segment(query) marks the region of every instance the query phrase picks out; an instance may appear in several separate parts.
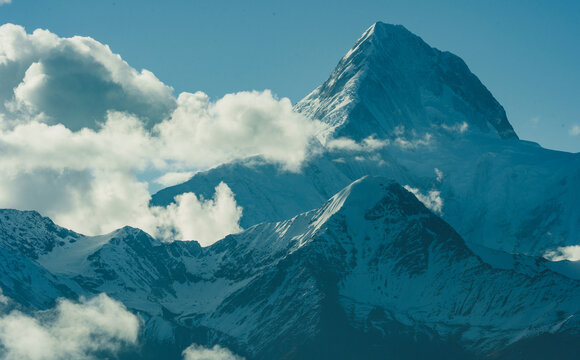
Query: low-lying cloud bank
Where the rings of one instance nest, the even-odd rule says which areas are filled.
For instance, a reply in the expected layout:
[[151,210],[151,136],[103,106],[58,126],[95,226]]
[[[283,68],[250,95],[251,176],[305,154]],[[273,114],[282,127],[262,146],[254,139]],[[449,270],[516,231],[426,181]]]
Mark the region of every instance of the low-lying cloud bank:
[[136,345],[139,331],[140,323],[138,318],[127,310],[123,305],[103,293],[90,300],[83,299],[78,303],[67,300],[60,300],[55,308],[30,316],[15,310],[0,317],[0,358],[8,360],[96,359],[100,357],[113,355],[128,346]]
[[[36,210],[54,219],[58,224],[89,235],[105,233],[125,225],[139,226],[161,237],[173,236],[199,240],[206,245],[231,231],[238,231],[241,211],[227,185],[220,185],[214,199],[200,199],[194,194],[183,194],[167,209],[149,208],[149,187],[154,184],[172,185],[199,170],[237,159],[258,155],[288,171],[298,171],[309,156],[310,146],[325,126],[292,111],[292,105],[287,98],[278,99],[269,91],[239,92],[212,102],[205,93],[182,93],[175,99],[172,88],[159,81],[150,71],[133,69],[107,46],[87,37],[61,38],[46,30],[36,30],[30,35],[20,26],[7,24],[0,27],[0,125],[0,207]],[[225,215],[225,224],[215,220],[218,215]]]

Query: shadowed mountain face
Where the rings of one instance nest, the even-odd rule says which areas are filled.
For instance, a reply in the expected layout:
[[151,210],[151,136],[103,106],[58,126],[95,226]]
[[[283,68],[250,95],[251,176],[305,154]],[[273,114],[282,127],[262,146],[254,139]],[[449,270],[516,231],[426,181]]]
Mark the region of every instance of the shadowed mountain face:
[[341,60],[327,81],[296,105],[297,110],[314,118],[323,119],[335,128],[335,136],[347,136],[358,141],[373,134],[380,138],[389,138],[398,127],[425,131],[466,126],[475,131],[497,136],[506,139],[512,138],[517,139],[517,135],[508,121],[503,108],[461,59],[453,54],[432,48],[420,38],[399,25],[391,25],[378,22],[367,30],[354,46]]
[[[400,185],[381,177],[365,177],[346,187],[318,208],[282,222],[259,224],[239,234],[229,236],[210,247],[202,248],[195,242],[159,243],[138,229],[124,228],[102,237],[75,236],[74,241],[60,241],[63,230],[56,227],[37,242],[40,247],[50,239],[56,240],[54,248],[33,260],[15,247],[12,238],[1,238],[0,244],[13,258],[27,261],[40,271],[47,272],[44,285],[37,282],[38,289],[49,288],[58,281],[77,291],[73,296],[105,292],[141,315],[145,321],[142,343],[147,352],[137,355],[154,358],[161,353],[178,355],[191,341],[210,346],[218,342],[251,359],[292,358],[383,358],[387,355],[402,359],[424,357],[465,359],[510,354],[531,338],[539,337],[549,345],[578,339],[579,324],[573,315],[579,311],[580,283],[549,271],[522,273],[490,267],[471,252],[459,235]],[[12,221],[31,228],[47,221],[28,213],[11,212]],[[19,289],[4,279],[1,285],[6,296],[17,297]],[[4,270],[3,279],[11,272]]]

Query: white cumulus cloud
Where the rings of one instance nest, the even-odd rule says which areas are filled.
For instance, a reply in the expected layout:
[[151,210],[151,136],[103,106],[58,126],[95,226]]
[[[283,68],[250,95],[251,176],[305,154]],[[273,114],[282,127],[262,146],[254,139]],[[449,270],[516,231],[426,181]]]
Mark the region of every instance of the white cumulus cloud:
[[107,354],[113,355],[127,345],[136,345],[140,324],[139,319],[127,310],[123,305],[103,293],[89,300],[81,299],[79,303],[61,299],[55,308],[42,312],[37,312],[34,317],[17,311],[13,311],[0,317],[0,358],[8,360],[96,359]]
[[243,360],[244,358],[236,355],[232,353],[229,349],[216,345],[211,348],[204,347],[194,344],[192,344],[182,352],[183,360]]
[[548,251],[544,254],[544,258],[545,258],[551,261],[561,261],[565,260],[572,261],[580,261],[580,245],[572,245],[574,246],[559,247],[555,250]]
[[159,121],[170,113],[176,107],[172,88],[162,83],[150,72],[146,70],[137,71],[130,66],[118,55],[113,53],[110,48],[89,37],[81,37],[61,38],[46,30],[37,30],[28,35],[23,27],[11,24],[0,25],[0,79],[0,108],[5,114],[4,118],[21,123],[31,118],[40,119],[51,124],[62,123],[72,130],[78,130],[83,127],[96,128],[98,122],[104,121],[107,111],[112,110],[129,112],[137,115],[150,125]]
[[[0,122],[0,207],[36,210],[54,219],[58,224],[89,235],[106,233],[125,225],[138,226],[160,236],[171,234],[195,239],[205,244],[228,231],[237,231],[241,209],[235,205],[234,196],[226,185],[220,186],[215,199],[199,199],[193,193],[180,197],[175,205],[163,210],[148,208],[150,182],[170,185],[185,180],[195,172],[237,159],[258,155],[288,171],[298,171],[310,155],[311,146],[325,126],[292,111],[292,103],[286,98],[278,99],[269,91],[240,92],[212,101],[203,93],[183,93],[175,100],[171,89],[146,70],[136,71],[105,45],[86,37],[61,38],[43,29],[29,34],[20,26],[7,24],[0,27]],[[214,220],[218,213],[226,216],[224,224]],[[165,219],[161,224],[154,216]],[[370,139],[367,146],[374,146]]]
[[309,145],[325,127],[321,122],[309,119],[292,111],[292,103],[287,98],[277,99],[267,90],[262,92],[252,91],[226,95],[214,103],[210,102],[208,96],[203,93],[181,93],[177,101],[178,106],[170,118],[157,125],[154,130],[163,143],[162,155],[168,159],[192,166],[205,167],[243,157],[261,155],[266,159],[282,165],[288,170],[297,171],[308,156]]
[[[293,116],[290,104],[280,103],[267,92],[242,94],[243,101],[250,99],[267,102],[274,114],[250,107],[245,110],[259,117],[259,122],[252,124],[251,118],[240,122],[237,135],[220,135],[220,131],[227,132],[231,120],[214,118],[203,126],[211,136],[199,135],[200,139],[195,140],[196,131],[187,124],[196,121],[193,113],[191,118],[180,115],[168,119],[151,131],[147,130],[136,116],[111,111],[106,121],[97,130],[85,129],[75,132],[61,124],[49,125],[35,121],[18,125],[11,129],[0,131],[0,148],[4,151],[0,161],[0,206],[8,208],[33,209],[53,218],[58,224],[89,235],[105,233],[125,225],[137,226],[158,235],[170,233],[148,227],[154,216],[148,206],[150,195],[147,182],[139,179],[139,175],[146,171],[155,171],[164,174],[156,181],[172,182],[184,180],[192,174],[192,169],[235,158],[259,154],[289,170],[297,170],[307,156],[307,142],[310,138],[301,134],[294,138],[282,131],[283,112],[287,111],[291,122],[302,118]],[[178,208],[171,207],[164,211],[154,209],[156,214],[179,217],[168,223],[177,225],[174,235],[197,240],[204,244],[227,231],[237,231],[240,210],[233,201],[224,201],[234,197],[228,187],[231,197],[220,196],[216,202],[210,199],[206,207],[192,194],[181,197]],[[261,150],[259,142],[237,146],[236,141],[242,145],[244,136],[252,137],[251,127],[259,127],[264,134],[257,133],[258,137],[270,138]],[[224,213],[227,224],[209,220],[215,217],[214,207],[219,206],[220,211],[226,211],[225,204],[230,208]],[[215,105],[204,105],[199,111],[207,113],[220,106],[219,100]],[[262,123],[270,116],[279,116],[269,128]],[[221,154],[220,140],[230,145]],[[218,226],[214,232],[210,231],[207,226]],[[192,226],[200,227],[200,231],[193,231]],[[301,124],[296,121],[290,128]],[[206,217],[200,211],[209,212]],[[181,129],[179,121],[185,122]],[[283,145],[277,149],[275,143]],[[284,141],[289,144],[285,149]]]
[[576,124],[575,124],[570,128],[569,133],[572,136],[576,136],[580,135],[580,125]]
[[213,199],[198,198],[194,193],[185,193],[175,197],[175,203],[171,204],[166,207],[154,207],[150,209],[152,217],[142,224],[142,228],[161,238],[167,239],[196,240],[203,246],[207,246],[229,234],[238,232],[242,230],[239,224],[242,214],[242,208],[237,205],[232,190],[222,181],[215,189]]

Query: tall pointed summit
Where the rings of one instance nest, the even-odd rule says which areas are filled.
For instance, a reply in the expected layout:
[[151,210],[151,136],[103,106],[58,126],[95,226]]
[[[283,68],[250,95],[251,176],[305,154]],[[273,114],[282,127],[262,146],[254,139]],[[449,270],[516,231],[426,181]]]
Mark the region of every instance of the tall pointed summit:
[[419,131],[431,131],[439,129],[457,129],[463,131],[475,131],[505,138],[518,138],[507,118],[504,109],[461,59],[453,54],[433,48],[401,25],[393,25],[377,22],[368,29],[345,56],[340,61],[328,80],[296,105],[297,110],[307,115],[324,121],[331,125],[335,132],[335,136],[346,136],[359,140],[373,134],[379,137],[389,137],[396,129],[402,127]]

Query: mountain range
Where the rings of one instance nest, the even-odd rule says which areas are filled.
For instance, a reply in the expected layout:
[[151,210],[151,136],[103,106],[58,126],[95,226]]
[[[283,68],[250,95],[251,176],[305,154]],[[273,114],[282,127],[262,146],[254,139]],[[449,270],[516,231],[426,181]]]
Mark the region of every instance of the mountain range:
[[118,358],[179,358],[188,344],[225,347],[248,359],[392,358],[397,359],[543,359],[547,358],[576,359],[580,356],[580,266],[575,260],[550,261],[546,254],[580,243],[580,155],[549,150],[518,138],[501,105],[459,57],[433,48],[403,27],[378,22],[369,28],[337,65],[327,81],[294,106],[296,112],[328,124],[312,146],[310,159],[299,172],[287,171],[257,156],[227,163],[197,173],[187,182],[164,189],[152,196],[151,205],[167,206],[179,195],[190,191],[210,199],[217,184],[227,183],[243,211],[242,232],[230,235],[208,247],[202,247],[193,238],[165,243],[136,228],[126,227],[102,236],[87,236],[62,228],[40,214],[7,209],[0,212],[0,288],[23,312],[50,309],[58,298],[74,299],[105,293],[139,315],[143,323],[139,348],[120,352]]

